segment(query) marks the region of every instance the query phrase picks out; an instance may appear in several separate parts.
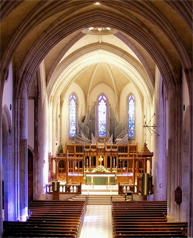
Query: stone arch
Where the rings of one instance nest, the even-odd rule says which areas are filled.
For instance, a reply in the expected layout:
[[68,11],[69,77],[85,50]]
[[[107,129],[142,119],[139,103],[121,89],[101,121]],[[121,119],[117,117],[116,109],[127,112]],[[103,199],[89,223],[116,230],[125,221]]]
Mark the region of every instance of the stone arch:
[[[74,18],[74,22],[69,22],[71,25],[71,30],[69,33],[67,28],[66,30],[62,31],[61,30],[63,18],[60,24],[57,23],[53,24],[53,27],[48,28],[46,34],[44,34],[38,39],[36,43],[36,47],[32,48],[26,56],[24,65],[22,65],[19,78],[28,80],[28,85],[33,81],[35,72],[36,72],[39,65],[50,49],[51,49],[63,38],[75,31],[90,24],[96,24],[103,19],[103,24],[111,23],[112,27],[124,32],[134,38],[136,41],[141,42],[141,38],[144,34],[144,33],[139,26],[139,21],[136,25],[135,31],[132,26],[128,27],[128,22],[120,22],[119,16],[113,16],[108,12],[102,11],[96,12],[92,12],[87,16],[78,16]],[[161,44],[161,42],[155,41],[155,39],[151,38],[149,33],[149,38],[144,41],[142,46],[147,50],[154,60],[158,66],[162,75],[164,75],[164,79],[167,86],[171,86],[170,83],[177,87],[177,81],[176,81],[179,77],[178,73],[173,65],[172,60],[164,48]],[[44,42],[44,50],[41,42]],[[61,34],[58,34],[58,31],[62,32]],[[51,36],[53,40],[50,41]],[[140,34],[136,34],[137,31]],[[41,49],[41,54],[39,53]],[[47,47],[46,49],[45,44]],[[133,19],[130,20],[133,21]]]
[[[52,89],[54,84],[58,79],[63,71],[67,69],[67,68],[73,61],[82,56],[82,51],[84,51],[84,55],[88,55],[92,53],[95,54],[95,51],[101,50],[107,54],[114,54],[118,57],[119,57],[123,60],[134,69],[136,69],[145,82],[147,86],[146,93],[150,98],[152,98],[153,92],[153,84],[154,84],[150,74],[147,77],[147,74],[141,64],[133,57],[126,52],[118,48],[119,47],[112,46],[106,43],[100,43],[96,44],[92,44],[88,46],[82,47],[82,48],[75,51],[72,55],[73,56],[69,56],[59,63],[57,70],[52,74],[50,74],[48,79],[47,80],[47,89],[48,97],[50,97],[53,93],[52,94]],[[120,64],[116,58],[114,58],[114,61],[117,67],[119,66],[120,68]],[[122,63],[122,71],[123,69],[126,73],[126,69],[123,67],[124,63]],[[79,67],[80,72],[82,69],[77,63],[77,67]],[[87,62],[86,66],[89,66],[91,62]],[[108,61],[105,62],[108,63]],[[134,80],[133,83],[135,83]]]

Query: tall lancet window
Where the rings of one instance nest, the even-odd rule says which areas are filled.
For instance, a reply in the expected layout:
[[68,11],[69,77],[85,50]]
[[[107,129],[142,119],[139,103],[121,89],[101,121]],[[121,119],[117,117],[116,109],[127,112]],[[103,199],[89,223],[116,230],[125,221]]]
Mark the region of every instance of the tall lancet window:
[[69,106],[69,135],[70,137],[74,137],[76,134],[76,125],[77,109],[77,100],[75,95],[73,94],[70,95]]
[[98,135],[99,137],[103,137],[106,136],[107,124],[107,101],[106,96],[102,95],[100,95],[98,99]]
[[128,137],[130,138],[134,138],[135,136],[135,97],[131,94],[130,96],[129,94],[128,101]]

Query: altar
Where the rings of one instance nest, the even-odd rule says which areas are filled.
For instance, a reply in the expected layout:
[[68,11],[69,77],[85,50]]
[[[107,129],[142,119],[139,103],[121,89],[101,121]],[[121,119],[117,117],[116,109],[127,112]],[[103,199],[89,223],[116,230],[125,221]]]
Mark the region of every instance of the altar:
[[100,185],[115,184],[115,173],[87,173],[86,175],[85,173],[86,180],[86,184]]
[[50,155],[49,160],[50,175],[49,181],[60,181],[64,182],[68,184],[77,184],[79,183],[87,185],[113,185],[119,183],[123,185],[122,187],[125,191],[125,184],[132,184],[136,186],[133,192],[137,192],[137,186],[140,187],[139,181],[140,183],[139,177],[146,173],[151,175],[152,167],[152,159],[153,153],[148,150],[146,142],[140,153],[137,149],[137,144],[105,144],[101,145],[101,143],[91,144],[77,144],[73,143],[71,144],[67,144],[67,149],[66,147],[67,154],[59,154],[55,157]]

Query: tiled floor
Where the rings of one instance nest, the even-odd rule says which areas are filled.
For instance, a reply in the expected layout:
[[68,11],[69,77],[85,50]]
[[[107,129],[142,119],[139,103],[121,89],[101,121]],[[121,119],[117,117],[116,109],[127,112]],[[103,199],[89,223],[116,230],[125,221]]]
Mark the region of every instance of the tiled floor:
[[111,206],[109,205],[87,205],[87,209],[86,214],[84,220],[83,226],[81,232],[80,238],[112,238],[112,225]]

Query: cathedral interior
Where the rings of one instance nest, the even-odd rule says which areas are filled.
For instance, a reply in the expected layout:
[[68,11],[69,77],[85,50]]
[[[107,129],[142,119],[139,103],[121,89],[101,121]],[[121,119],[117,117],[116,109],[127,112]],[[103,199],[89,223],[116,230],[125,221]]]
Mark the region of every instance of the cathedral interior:
[[[0,197],[0,233],[3,234],[3,221],[25,221],[28,216],[28,205],[31,200],[43,200],[47,198],[47,189],[53,181],[63,184],[84,184],[98,182],[97,178],[91,177],[92,173],[103,172],[110,175],[104,184],[129,184],[134,194],[139,194],[142,174],[148,174],[151,197],[145,198],[154,201],[167,201],[167,215],[169,220],[188,222],[188,237],[193,237],[193,193],[192,189],[193,173],[193,79],[192,75],[193,17],[193,2],[188,0],[171,1],[167,0],[130,0],[126,1],[120,0],[83,1],[79,0],[63,1],[49,0],[29,0],[13,1],[1,0],[0,5],[1,28],[0,33],[0,89],[1,93],[0,134],[0,178],[1,182]],[[176,189],[181,190],[181,202],[177,204],[175,194]]]

